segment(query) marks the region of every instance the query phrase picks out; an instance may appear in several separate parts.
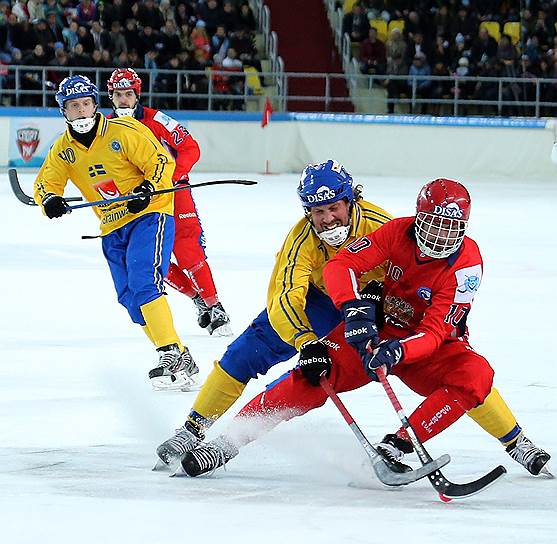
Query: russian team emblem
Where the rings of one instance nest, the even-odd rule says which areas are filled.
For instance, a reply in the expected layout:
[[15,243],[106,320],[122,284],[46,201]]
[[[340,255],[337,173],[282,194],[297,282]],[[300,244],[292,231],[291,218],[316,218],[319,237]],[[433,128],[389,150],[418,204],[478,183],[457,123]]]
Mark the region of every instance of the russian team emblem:
[[34,127],[21,127],[16,132],[16,141],[19,152],[24,162],[29,162],[32,158],[40,142],[40,132],[38,128]]

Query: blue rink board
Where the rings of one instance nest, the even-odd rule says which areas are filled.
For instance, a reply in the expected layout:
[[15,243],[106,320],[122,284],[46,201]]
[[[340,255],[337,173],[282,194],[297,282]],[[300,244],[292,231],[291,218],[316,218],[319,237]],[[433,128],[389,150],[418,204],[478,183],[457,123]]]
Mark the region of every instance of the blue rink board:
[[[546,119],[483,117],[456,117],[444,116],[440,117],[412,115],[341,114],[327,113],[272,113],[272,122],[316,122],[362,124],[404,125],[423,126],[478,127],[544,129],[546,125]],[[217,112],[165,110],[167,114],[179,120],[198,121],[246,122],[260,122],[262,117],[261,112]],[[0,117],[56,117],[61,115],[57,108],[7,107],[0,107]],[[105,114],[110,110],[101,110]]]

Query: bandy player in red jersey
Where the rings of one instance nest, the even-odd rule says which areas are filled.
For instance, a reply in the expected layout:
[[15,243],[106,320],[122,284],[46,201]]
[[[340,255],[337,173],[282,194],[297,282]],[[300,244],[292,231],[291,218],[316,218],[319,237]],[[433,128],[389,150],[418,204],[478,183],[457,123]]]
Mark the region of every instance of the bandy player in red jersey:
[[[426,441],[444,430],[466,413],[506,447],[506,451],[532,474],[548,473],[545,467],[551,456],[525,437],[513,414],[492,384],[494,372],[485,358],[474,351],[468,342],[467,317],[482,278],[483,264],[477,244],[465,234],[470,212],[470,197],[465,187],[456,181],[438,179],[425,185],[418,195],[416,216],[391,220],[372,233],[356,240],[333,256],[324,268],[323,276],[327,290],[336,306],[341,310],[345,321],[319,342],[327,346],[328,356],[300,358],[298,367],[277,380],[243,408],[226,434],[185,454],[182,460],[183,470],[192,477],[213,470],[238,454],[238,448],[256,438],[262,424],[250,425],[249,418],[267,419],[266,430],[281,422],[325,404],[328,395],[318,386],[320,376],[326,375],[336,392],[353,390],[377,379],[376,370],[381,367],[400,378],[406,385],[425,399],[409,418],[419,438]],[[403,428],[385,436],[377,447],[387,463],[400,472],[410,470],[402,461],[404,454],[414,450]],[[387,266],[380,312],[374,303],[361,297],[357,281],[360,276],[384,262]]]
[[[177,264],[172,262],[164,282],[193,299],[198,313],[198,324],[216,336],[228,336],[232,334],[229,317],[219,301],[211,270],[206,260],[204,236],[191,191],[185,190],[174,193],[174,214],[176,229],[173,251]],[[160,111],[143,106],[140,102],[142,80],[133,69],[115,69],[107,83],[108,92],[116,117],[131,116],[138,120],[151,130],[175,160],[176,166],[173,176],[174,185],[189,182],[189,173],[200,157],[200,149],[198,144],[188,131],[177,121]]]

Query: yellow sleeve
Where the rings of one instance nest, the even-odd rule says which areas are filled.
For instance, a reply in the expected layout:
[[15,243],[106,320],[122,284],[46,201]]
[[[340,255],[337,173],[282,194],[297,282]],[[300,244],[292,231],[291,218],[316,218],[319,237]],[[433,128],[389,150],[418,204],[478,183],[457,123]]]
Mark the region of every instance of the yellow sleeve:
[[42,207],[42,201],[47,194],[52,193],[63,197],[65,187],[68,179],[68,171],[65,162],[64,154],[58,152],[57,141],[49,151],[45,160],[34,182],[34,199],[37,204]]
[[113,125],[121,125],[129,130],[122,131],[123,139],[128,142],[125,146],[127,159],[139,169],[144,174],[144,179],[150,181],[157,190],[173,187],[172,176],[175,166],[175,161],[150,130],[137,120],[125,118],[125,119],[110,120]]
[[313,237],[311,225],[305,220],[293,228],[277,256],[272,276],[269,284],[267,310],[270,323],[282,340],[299,350],[300,346],[308,341],[318,339],[313,331],[305,312],[306,297],[312,272],[314,266],[312,257]]

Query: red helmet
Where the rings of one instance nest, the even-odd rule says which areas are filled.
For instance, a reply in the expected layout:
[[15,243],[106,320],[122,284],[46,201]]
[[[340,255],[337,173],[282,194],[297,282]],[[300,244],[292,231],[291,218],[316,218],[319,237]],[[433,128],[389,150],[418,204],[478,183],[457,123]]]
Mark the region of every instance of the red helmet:
[[139,99],[141,93],[141,87],[142,83],[141,79],[135,71],[135,70],[129,68],[123,69],[124,68],[114,70],[107,83],[109,97],[111,98],[114,90],[122,90],[133,89]]
[[457,251],[463,241],[469,218],[471,206],[471,198],[466,188],[457,181],[440,178],[426,184],[421,190],[417,199],[415,226],[417,245],[424,254],[433,258],[444,258]]

